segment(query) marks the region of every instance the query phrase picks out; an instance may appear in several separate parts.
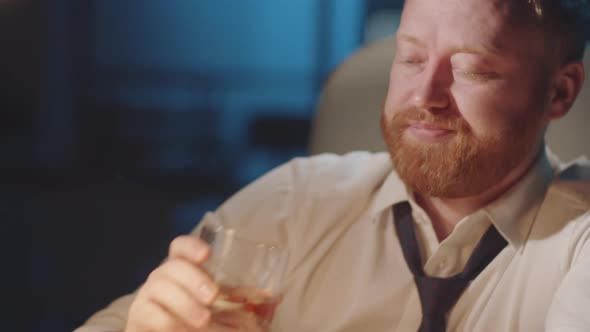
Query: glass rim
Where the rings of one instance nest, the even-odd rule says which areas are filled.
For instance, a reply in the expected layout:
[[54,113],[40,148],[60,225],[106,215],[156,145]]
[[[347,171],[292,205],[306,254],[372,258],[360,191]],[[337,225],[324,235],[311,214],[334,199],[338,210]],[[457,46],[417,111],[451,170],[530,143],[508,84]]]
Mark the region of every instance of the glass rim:
[[[258,248],[264,248],[268,250],[281,251],[287,254],[290,252],[288,246],[279,244],[277,243],[263,242],[255,240],[242,236],[240,231],[236,228],[223,225],[219,223],[211,223],[209,224],[203,225],[203,229],[208,226],[215,227],[210,230],[214,233],[223,233],[225,237],[229,233],[232,238],[241,242],[244,242],[250,245],[252,245]],[[200,233],[202,233],[202,228]]]

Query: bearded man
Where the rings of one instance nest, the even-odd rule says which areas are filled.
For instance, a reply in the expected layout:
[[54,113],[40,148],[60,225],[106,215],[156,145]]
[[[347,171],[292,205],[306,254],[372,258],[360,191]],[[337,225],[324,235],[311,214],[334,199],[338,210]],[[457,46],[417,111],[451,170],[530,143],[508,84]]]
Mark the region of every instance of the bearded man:
[[[403,331],[590,331],[590,185],[588,168],[574,164],[564,167],[548,160],[543,138],[548,123],[567,114],[584,81],[582,61],[590,12],[586,1],[546,0],[407,0],[403,9],[387,96],[382,113],[382,131],[390,153],[355,152],[341,156],[327,155],[295,159],[248,186],[203,219],[231,226],[255,240],[284,243],[291,251],[284,296],[269,331],[319,332]],[[79,332],[102,331],[256,331],[262,329],[240,312],[230,324],[218,321],[209,308],[220,290],[200,267],[210,249],[194,236],[186,235],[172,241],[168,260],[155,270],[137,292],[120,299],[89,319]]]

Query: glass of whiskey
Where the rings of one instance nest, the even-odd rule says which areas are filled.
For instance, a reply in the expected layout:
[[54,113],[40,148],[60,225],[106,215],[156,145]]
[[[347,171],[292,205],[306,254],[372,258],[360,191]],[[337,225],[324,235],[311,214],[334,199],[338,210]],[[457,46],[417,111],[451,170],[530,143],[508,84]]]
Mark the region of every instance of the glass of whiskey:
[[289,254],[286,248],[277,244],[263,243],[242,237],[236,229],[215,223],[203,224],[199,237],[210,246],[210,254],[203,266],[220,288],[220,292],[211,307],[213,313],[221,311],[242,310],[255,315],[261,327],[268,328],[272,320],[276,308],[281,300],[282,284]]

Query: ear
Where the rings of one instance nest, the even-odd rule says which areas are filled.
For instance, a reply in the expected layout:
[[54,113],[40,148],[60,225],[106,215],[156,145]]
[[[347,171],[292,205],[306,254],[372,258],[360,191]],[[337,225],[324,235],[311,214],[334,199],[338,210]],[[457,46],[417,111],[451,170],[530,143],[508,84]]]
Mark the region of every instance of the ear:
[[584,82],[584,68],[581,62],[576,61],[564,64],[557,72],[554,78],[554,83],[551,89],[551,94],[549,112],[548,116],[549,121],[561,118],[567,114],[579,93]]

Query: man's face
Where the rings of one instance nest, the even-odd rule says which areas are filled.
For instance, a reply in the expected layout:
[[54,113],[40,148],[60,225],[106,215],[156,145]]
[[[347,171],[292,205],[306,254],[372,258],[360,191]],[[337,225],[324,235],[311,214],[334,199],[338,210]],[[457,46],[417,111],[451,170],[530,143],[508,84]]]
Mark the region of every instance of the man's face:
[[540,34],[531,26],[514,24],[510,18],[513,11],[508,0],[407,0],[397,35],[396,53],[391,71],[389,88],[382,116],[382,130],[396,170],[411,190],[437,197],[462,197],[479,194],[500,181],[513,169],[530,158],[538,149],[548,118],[545,114],[549,99],[550,75]]

